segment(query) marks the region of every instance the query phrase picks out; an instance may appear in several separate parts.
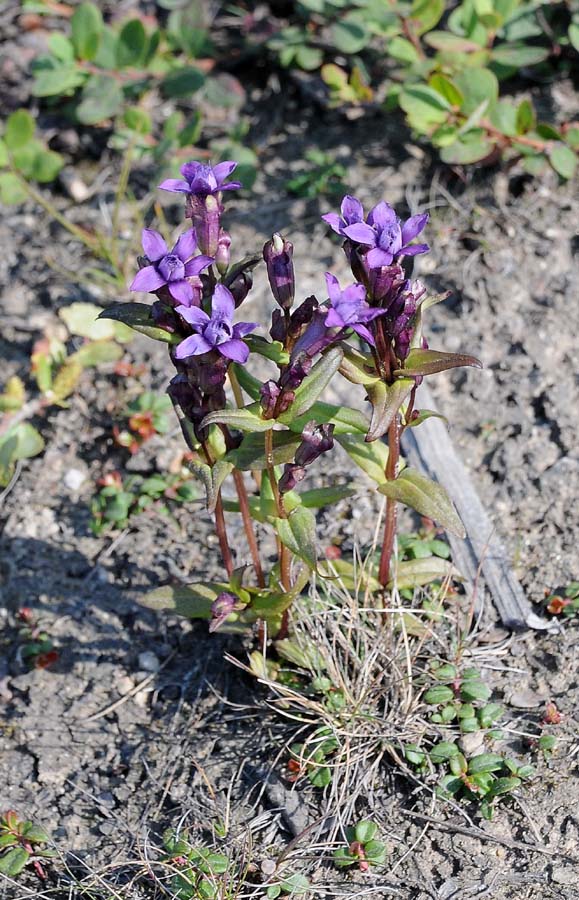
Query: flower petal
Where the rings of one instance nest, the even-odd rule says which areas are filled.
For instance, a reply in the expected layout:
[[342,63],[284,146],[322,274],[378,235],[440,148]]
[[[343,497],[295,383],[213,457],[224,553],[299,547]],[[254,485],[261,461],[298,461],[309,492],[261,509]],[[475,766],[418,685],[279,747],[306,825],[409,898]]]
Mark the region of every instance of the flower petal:
[[366,300],[366,290],[363,284],[355,283],[346,287],[342,293],[342,300],[347,303],[353,303],[357,305]]
[[175,352],[176,359],[184,359],[191,356],[201,355],[213,349],[203,336],[199,334],[195,334],[188,337],[177,346]]
[[197,307],[190,307],[186,305],[181,305],[176,307],[176,312],[188,323],[199,329],[204,327],[210,320],[208,315],[201,309]]
[[337,234],[342,234],[343,222],[341,217],[335,213],[329,213],[321,216],[321,217]]
[[362,323],[366,323],[373,320],[378,317],[385,314],[388,310],[372,308],[368,308],[359,310],[357,314],[358,321]]
[[235,338],[219,344],[217,348],[222,355],[238,363],[245,363],[249,356],[249,349],[243,341]]
[[195,252],[197,248],[197,239],[195,229],[192,228],[180,236],[172,250],[171,253],[177,256],[182,262],[186,262]]
[[234,325],[233,330],[233,334],[234,338],[241,338],[245,336],[253,331],[258,327],[258,323],[243,322],[238,324]]
[[166,280],[158,273],[155,267],[151,265],[143,268],[137,273],[130,286],[130,291],[154,292],[162,287],[166,284]]
[[377,248],[373,248],[366,254],[365,259],[368,266],[373,269],[391,265],[393,260],[393,256],[392,253]]
[[336,303],[339,302],[341,295],[341,291],[338,279],[332,274],[326,271],[325,277],[328,295],[332,303]]
[[189,184],[185,181],[178,179],[167,179],[159,185],[159,189],[161,189],[172,192],[190,193],[190,189]]
[[238,164],[234,161],[223,161],[213,167],[213,173],[219,186],[221,186],[222,182],[231,174]]
[[191,161],[182,165],[180,168],[180,172],[187,181],[190,182],[196,178],[199,173],[199,171],[203,166],[203,164],[195,161]]
[[427,213],[411,216],[402,226],[402,241],[405,246],[407,244],[413,239],[422,232],[429,219],[429,214]]
[[395,210],[387,203],[384,201],[380,201],[370,212],[368,216],[368,223],[383,228],[389,225],[395,224],[398,220]]
[[186,277],[197,276],[202,271],[214,262],[214,258],[209,256],[199,255],[185,264],[185,273]]
[[430,249],[429,245],[424,243],[425,244],[414,244],[404,247],[398,252],[398,256],[412,256],[428,252]]
[[243,186],[241,182],[233,181],[226,184],[219,185],[219,190],[223,191],[228,190],[234,190],[242,188]]
[[150,229],[144,229],[142,232],[142,245],[144,253],[151,262],[156,262],[169,253],[168,248],[164,239],[158,232]]
[[219,314],[228,321],[232,319],[235,309],[235,301],[230,291],[223,284],[217,284],[214,291],[212,302],[212,314]]
[[347,194],[342,200],[341,209],[341,213],[347,224],[351,224],[363,221],[364,217],[363,207],[360,201],[356,198]]
[[362,324],[352,324],[350,327],[364,340],[368,342],[371,346],[375,346],[375,341],[373,336],[369,330]]
[[190,304],[193,298],[193,288],[185,279],[173,281],[168,283],[168,290],[172,297],[180,303],[185,305]]
[[370,225],[362,222],[358,223],[355,223],[344,228],[343,233],[351,239],[359,243],[374,246],[376,242],[376,234]]
[[330,306],[325,320],[325,324],[327,328],[334,327],[344,327],[345,323],[342,317],[337,310]]

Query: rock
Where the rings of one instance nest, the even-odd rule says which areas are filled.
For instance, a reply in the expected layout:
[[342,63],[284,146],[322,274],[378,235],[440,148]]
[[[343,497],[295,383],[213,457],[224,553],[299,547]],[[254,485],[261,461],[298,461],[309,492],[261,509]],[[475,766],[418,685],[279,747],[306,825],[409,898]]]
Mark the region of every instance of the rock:
[[142,651],[138,657],[138,668],[143,671],[153,673],[155,673],[159,671],[161,663],[157,656],[152,651]]
[[78,491],[86,479],[86,475],[82,470],[75,468],[70,468],[65,473],[63,477],[63,484],[72,491]]
[[547,698],[530,689],[523,688],[513,693],[510,698],[510,705],[520,709],[531,709],[539,707],[545,703]]

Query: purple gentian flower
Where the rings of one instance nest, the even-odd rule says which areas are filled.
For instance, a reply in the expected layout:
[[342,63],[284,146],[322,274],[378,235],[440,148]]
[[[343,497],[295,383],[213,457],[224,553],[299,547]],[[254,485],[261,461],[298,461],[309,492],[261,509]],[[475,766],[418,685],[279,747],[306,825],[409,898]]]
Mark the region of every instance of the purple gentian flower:
[[347,195],[343,199],[341,205],[341,210],[342,216],[332,213],[325,214],[321,218],[337,233],[341,235],[345,235],[345,228],[351,225],[364,222],[364,211],[361,203],[357,198]]
[[354,284],[350,285],[342,291],[337,278],[330,273],[326,273],[325,277],[331,305],[326,315],[325,324],[327,328],[350,328],[371,345],[375,345],[374,337],[365,324],[384,314],[384,310],[371,308],[366,301],[366,288],[361,284]]
[[212,311],[210,316],[201,309],[196,307],[179,306],[175,309],[184,319],[196,329],[198,333],[188,337],[177,346],[175,353],[176,359],[184,359],[191,356],[197,356],[215,350],[225,357],[239,363],[245,363],[249,355],[249,349],[242,339],[257,327],[257,323],[241,323],[234,325],[232,321],[235,309],[235,302],[231,293],[224,285],[218,284],[215,289],[212,300]]
[[182,305],[189,306],[194,302],[194,289],[187,279],[196,276],[213,262],[213,258],[206,256],[199,256],[194,259],[190,259],[198,247],[194,228],[182,234],[170,252],[166,243],[159,233],[145,228],[142,233],[142,244],[144,252],[151,264],[143,268],[137,273],[130,286],[130,290],[153,293],[166,286],[171,296]]
[[391,265],[394,260],[402,256],[412,256],[429,251],[428,244],[409,244],[422,231],[430,218],[427,213],[413,216],[402,223],[391,206],[383,200],[373,208],[369,214],[366,223],[361,221],[344,227],[343,234],[352,240],[371,248],[365,255],[366,264],[372,269]]
[[237,189],[242,186],[240,182],[233,181],[226,184],[222,183],[238,165],[236,161],[225,161],[213,166],[197,162],[190,162],[183,165],[180,170],[185,180],[177,179],[167,179],[159,185],[160,189],[173,192],[202,195],[202,196],[213,195],[225,190]]

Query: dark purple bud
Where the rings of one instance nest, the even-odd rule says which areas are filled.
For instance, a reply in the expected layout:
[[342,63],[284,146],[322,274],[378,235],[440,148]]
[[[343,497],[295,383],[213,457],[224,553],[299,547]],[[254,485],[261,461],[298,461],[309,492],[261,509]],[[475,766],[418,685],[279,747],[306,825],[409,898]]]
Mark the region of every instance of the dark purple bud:
[[215,632],[238,607],[238,598],[233,594],[224,591],[218,595],[211,605],[211,619],[209,625],[209,632]]
[[295,400],[295,394],[293,390],[283,390],[276,405],[275,414],[276,416],[280,416],[287,411]]
[[223,207],[218,198],[212,194],[205,195],[189,194],[187,198],[186,209],[186,217],[191,218],[196,232],[199,248],[204,256],[215,257],[218,249],[220,230],[220,219],[223,211]]
[[372,305],[387,309],[399,290],[406,280],[404,271],[400,265],[393,265],[377,269],[371,269],[369,272],[369,289]]
[[260,390],[260,400],[263,418],[270,419],[274,416],[275,408],[281,392],[280,388],[273,380],[269,380],[264,383]]
[[317,299],[312,295],[305,299],[293,312],[290,319],[290,335],[295,338],[299,336],[303,328],[311,322],[315,312],[319,305]]
[[253,277],[250,271],[241,271],[228,286],[234,300],[236,308],[240,306],[247,296],[253,285]]
[[289,491],[294,489],[296,485],[304,479],[306,475],[306,469],[294,464],[289,463],[284,465],[284,471],[279,481],[278,487],[281,495]]
[[281,387],[292,391],[298,388],[309,373],[312,366],[312,360],[304,353],[298,354],[292,358],[292,360],[290,364],[283,373],[280,379],[280,383]]
[[178,374],[170,381],[167,391],[173,403],[177,405],[182,411],[184,416],[194,424],[201,421],[204,415],[202,407],[202,395],[198,388],[190,384],[186,375],[182,374]]
[[311,421],[306,424],[302,433],[302,442],[298,448],[295,455],[295,463],[299,466],[305,467],[311,464],[322,454],[332,449],[334,444],[333,438],[334,424],[325,424],[317,425],[315,421]]
[[151,316],[156,326],[170,333],[174,333],[182,330],[179,320],[174,311],[174,307],[169,303],[158,300],[151,305]]
[[184,361],[180,362],[186,369],[189,381],[201,390],[203,394],[212,394],[223,388],[226,378],[229,361],[215,351],[201,358],[193,356]]
[[335,331],[327,328],[325,322],[327,310],[323,309],[316,309],[311,322],[306,328],[297,341],[293,349],[292,358],[296,354],[306,354],[311,359],[334,341]]
[[287,332],[287,323],[285,317],[280,309],[274,309],[272,313],[272,324],[270,330],[270,335],[273,340],[281,343],[285,343]]
[[294,269],[292,260],[293,254],[293,244],[283,239],[277,232],[270,241],[266,243],[263,249],[263,256],[266,263],[268,278],[273,296],[280,306],[284,309],[290,309],[293,303],[295,291]]
[[230,257],[231,237],[229,233],[223,229],[220,229],[219,237],[215,257],[216,266],[220,274],[224,276],[227,271],[230,263]]

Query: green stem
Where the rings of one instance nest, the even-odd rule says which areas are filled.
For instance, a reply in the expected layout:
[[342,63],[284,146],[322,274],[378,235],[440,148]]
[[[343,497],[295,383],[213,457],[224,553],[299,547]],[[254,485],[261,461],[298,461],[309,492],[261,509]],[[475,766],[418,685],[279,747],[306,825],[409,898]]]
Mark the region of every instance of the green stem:
[[[287,514],[280,494],[273,461],[273,429],[269,429],[265,434],[266,467],[271,486],[277,513],[280,518],[287,518]],[[280,562],[280,576],[282,585],[285,591],[291,590],[291,577],[290,573],[291,561],[291,554],[287,547],[278,538],[278,546]]]

